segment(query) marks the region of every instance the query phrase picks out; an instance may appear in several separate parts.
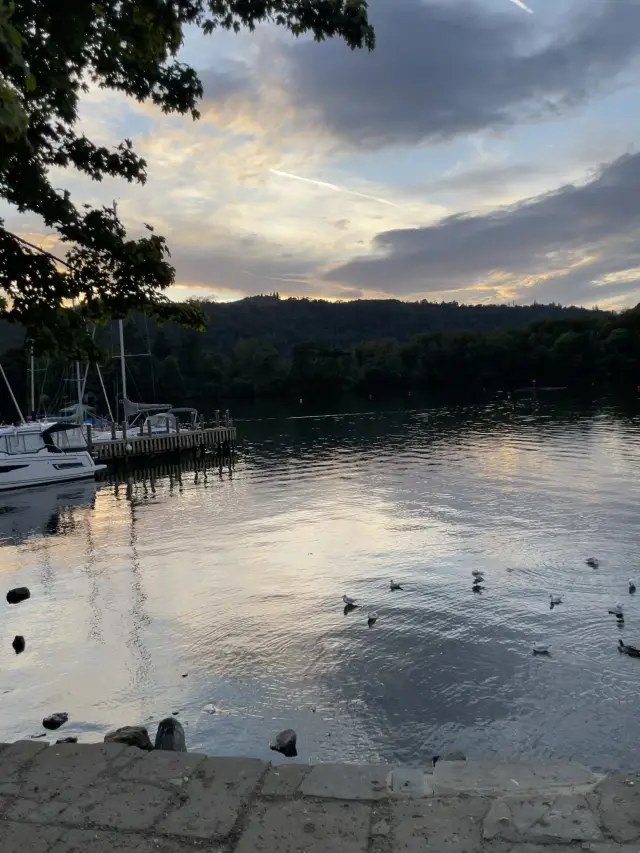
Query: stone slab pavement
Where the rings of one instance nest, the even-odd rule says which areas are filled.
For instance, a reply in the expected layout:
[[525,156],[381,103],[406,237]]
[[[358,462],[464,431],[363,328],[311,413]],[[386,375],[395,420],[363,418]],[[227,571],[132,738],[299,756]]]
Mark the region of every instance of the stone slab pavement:
[[48,745],[27,741],[0,745],[0,853],[187,853],[194,850],[215,853],[570,853],[573,849],[590,853],[640,853],[640,774],[598,774],[578,764],[558,762],[440,762],[428,769],[383,765],[299,764],[277,765],[251,758],[220,758],[173,752],[147,752],[119,744],[86,745],[70,744]]

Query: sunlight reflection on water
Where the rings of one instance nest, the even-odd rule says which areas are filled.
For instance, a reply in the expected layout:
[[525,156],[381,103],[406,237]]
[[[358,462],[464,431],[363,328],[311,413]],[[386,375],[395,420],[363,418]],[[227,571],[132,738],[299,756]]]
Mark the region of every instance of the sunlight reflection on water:
[[[3,604],[2,740],[37,734],[44,714],[65,709],[71,717],[63,733],[79,735],[81,741],[100,740],[106,730],[179,712],[191,751],[266,756],[272,731],[293,726],[299,737],[299,761],[380,760],[420,764],[447,748],[463,749],[469,757],[562,756],[606,768],[638,766],[635,733],[640,665],[616,653],[617,636],[640,645],[640,604],[627,595],[627,578],[638,571],[639,420],[635,412],[554,408],[525,401],[510,406],[471,406],[419,412],[376,412],[240,423],[241,451],[234,471],[167,470],[124,484],[89,484],[2,495],[0,558],[4,588],[25,584],[33,597],[16,608]],[[606,609],[623,595],[627,614],[622,635]],[[485,592],[472,594],[471,570],[485,571]],[[9,644],[18,632],[27,638],[27,651],[16,657]],[[363,605],[345,617],[341,599],[345,591]],[[531,656],[535,641],[552,645],[550,659]],[[564,603],[550,612],[548,593],[562,593]],[[602,560],[598,572],[583,565],[591,553]],[[389,578],[402,581],[404,590],[390,593]],[[379,613],[375,626],[366,626],[369,608]]]

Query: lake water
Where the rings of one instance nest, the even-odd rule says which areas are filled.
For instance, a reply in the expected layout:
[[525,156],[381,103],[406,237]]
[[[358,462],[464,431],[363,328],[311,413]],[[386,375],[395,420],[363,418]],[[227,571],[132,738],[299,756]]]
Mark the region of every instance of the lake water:
[[[107,482],[1,495],[0,521],[1,610],[0,740],[12,740],[38,734],[44,714],[67,710],[71,719],[58,736],[76,734],[82,742],[99,741],[110,728],[146,721],[149,726],[174,711],[184,723],[190,751],[272,757],[267,742],[276,731],[292,726],[298,733],[299,761],[387,761],[421,765],[446,749],[461,749],[470,757],[553,757],[579,760],[598,768],[639,767],[640,662],[617,653],[618,637],[640,646],[640,594],[629,596],[627,578],[640,575],[640,411],[595,405],[587,410],[522,399],[511,404],[254,419],[238,423],[240,452],[234,471],[165,469],[120,485]],[[30,586],[32,599],[12,608],[4,601],[5,591],[18,584]],[[619,598],[626,608],[624,629],[606,612]],[[472,593],[472,569],[485,571],[484,593]],[[27,650],[17,657],[10,646],[15,633],[26,636]],[[354,596],[363,607],[344,615],[342,594]],[[531,655],[536,641],[551,644],[550,658]],[[548,594],[562,594],[563,604],[550,610]],[[598,571],[584,565],[591,554],[601,560]],[[403,591],[389,592],[390,578],[403,583]],[[370,608],[380,617],[372,628],[366,624]]]

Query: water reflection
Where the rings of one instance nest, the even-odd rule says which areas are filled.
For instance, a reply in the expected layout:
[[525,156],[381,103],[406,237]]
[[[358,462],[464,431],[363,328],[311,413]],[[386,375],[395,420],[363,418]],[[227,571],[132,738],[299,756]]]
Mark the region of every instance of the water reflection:
[[[565,408],[529,398],[490,405],[275,419],[241,424],[242,448],[234,468],[216,466],[203,459],[160,468],[122,471],[79,493],[39,499],[36,519],[32,495],[12,496],[0,518],[5,584],[31,586],[32,599],[6,612],[7,636],[25,634],[28,650],[0,670],[0,691],[5,692],[2,738],[13,739],[35,731],[45,711],[69,710],[68,733],[97,741],[108,727],[160,718],[179,710],[191,750],[273,756],[267,748],[272,731],[292,726],[298,732],[299,760],[383,760],[422,764],[446,748],[463,749],[469,756],[557,756],[609,767],[638,765],[634,732],[640,666],[617,652],[618,636],[635,646],[640,639],[640,604],[629,596],[622,630],[605,611],[628,590],[627,577],[636,574],[640,418],[634,408]],[[551,657],[532,656],[534,644],[549,644]],[[344,616],[344,593],[362,605]],[[563,606],[549,610],[549,593],[562,594]],[[601,558],[598,572],[583,565],[591,553]],[[482,571],[482,594],[475,593],[472,571]],[[401,582],[404,589],[390,592],[389,577]]]
[[2,493],[0,497],[0,546],[21,544],[33,536],[66,534],[74,532],[77,516],[77,510],[92,507],[95,502],[97,491],[96,482],[80,482],[73,484],[52,485],[36,489],[31,489]]

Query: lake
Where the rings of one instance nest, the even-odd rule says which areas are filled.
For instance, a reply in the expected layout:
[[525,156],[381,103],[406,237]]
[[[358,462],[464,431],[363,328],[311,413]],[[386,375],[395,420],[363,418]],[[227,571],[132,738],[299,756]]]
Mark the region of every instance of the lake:
[[[639,767],[640,662],[617,653],[618,638],[640,646],[640,594],[628,594],[628,577],[640,578],[640,409],[610,405],[570,406],[550,396],[478,405],[320,414],[299,413],[238,421],[239,455],[233,470],[164,468],[118,482],[104,482],[3,494],[0,503],[1,624],[0,741],[37,735],[44,715],[67,710],[71,720],[56,736],[77,735],[81,742],[97,741],[116,726],[146,722],[154,735],[157,720],[176,711],[185,726],[189,750],[272,758],[268,743],[273,733],[290,726],[298,732],[299,761],[386,761],[420,765],[446,750],[463,750],[469,758],[572,758],[603,769]],[[20,584],[31,588],[32,599],[13,607],[4,602],[5,591]],[[626,609],[623,629],[607,611],[619,598]],[[15,633],[26,636],[26,651],[17,657],[10,646]],[[341,597],[346,592],[363,605],[345,616]],[[473,569],[485,571],[484,592],[472,592]],[[549,658],[531,654],[534,642],[551,645]],[[550,610],[549,594],[561,595],[564,603]],[[597,571],[584,565],[589,555],[601,559]],[[403,583],[402,591],[390,592],[389,579]],[[375,625],[367,627],[369,611],[379,614]]]

